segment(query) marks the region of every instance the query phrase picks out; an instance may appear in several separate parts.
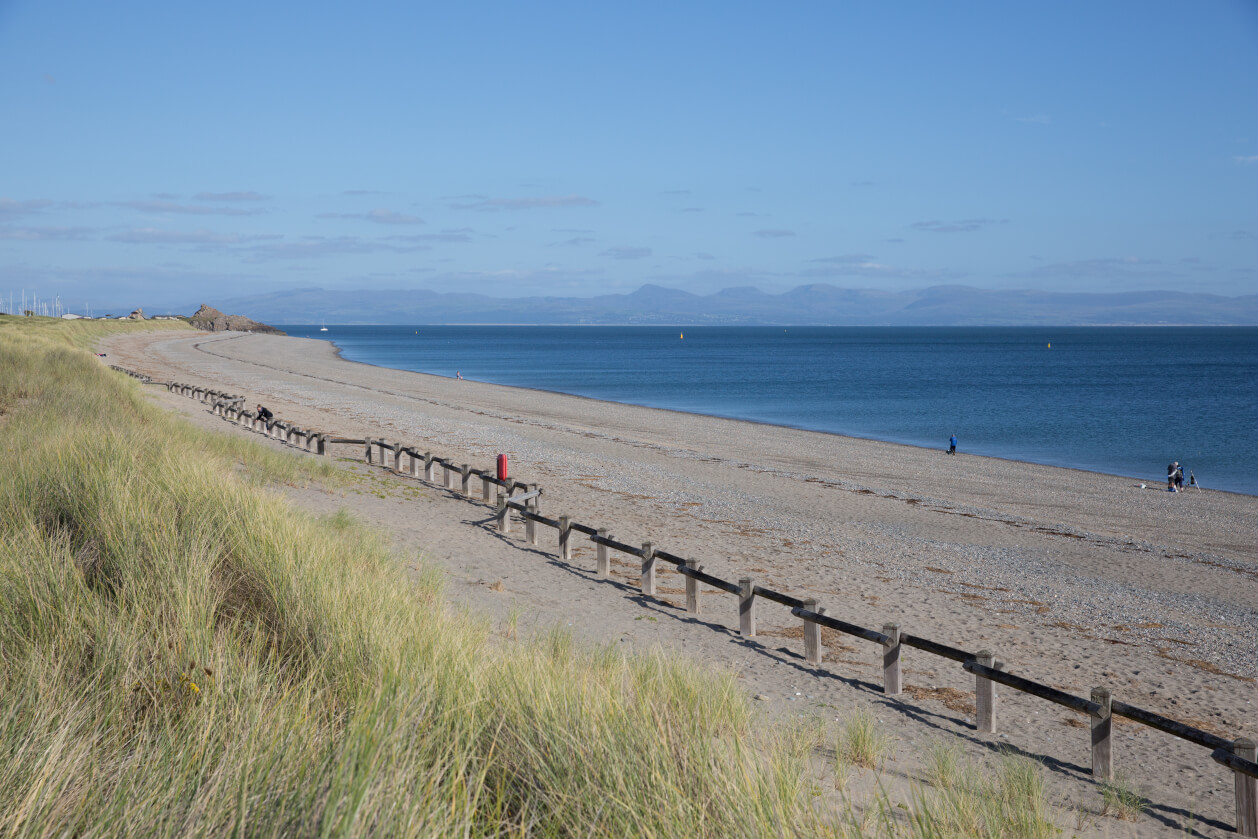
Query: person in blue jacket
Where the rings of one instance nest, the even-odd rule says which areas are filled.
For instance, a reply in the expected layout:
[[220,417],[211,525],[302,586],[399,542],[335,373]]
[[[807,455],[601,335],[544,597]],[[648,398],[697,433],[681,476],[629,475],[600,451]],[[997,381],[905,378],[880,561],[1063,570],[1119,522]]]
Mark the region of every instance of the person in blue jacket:
[[956,449],[958,442],[958,440],[954,432],[950,438],[950,447],[948,451],[949,454],[955,455]]

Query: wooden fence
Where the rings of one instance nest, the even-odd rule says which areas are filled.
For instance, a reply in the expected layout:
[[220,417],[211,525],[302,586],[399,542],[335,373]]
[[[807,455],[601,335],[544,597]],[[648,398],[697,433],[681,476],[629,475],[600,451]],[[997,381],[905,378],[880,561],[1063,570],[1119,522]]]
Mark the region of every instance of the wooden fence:
[[[1258,838],[1258,746],[1248,738],[1228,739],[1116,699],[1107,687],[1094,687],[1087,699],[1006,671],[990,649],[971,652],[907,633],[896,623],[886,623],[877,631],[832,617],[814,598],[803,599],[757,585],[748,576],[733,582],[707,574],[698,562],[657,548],[651,541],[637,546],[614,539],[606,529],[578,523],[566,515],[549,518],[541,513],[542,490],[537,484],[498,479],[492,470],[483,470],[398,443],[373,438],[357,439],[330,436],[275,419],[265,422],[243,407],[244,398],[212,389],[155,380],[115,366],[114,369],[210,404],[215,414],[293,446],[326,455],[331,444],[361,446],[365,462],[469,496],[471,480],[481,480],[481,501],[495,503],[497,533],[510,534],[513,514],[523,521],[527,543],[538,546],[537,524],[557,531],[558,558],[570,561],[574,533],[583,534],[596,548],[596,576],[610,578],[610,550],[640,560],[639,588],[644,596],[656,595],[656,563],[671,563],[686,580],[686,611],[701,615],[700,583],[736,597],[740,637],[755,637],[757,602],[764,600],[784,606],[802,622],[804,659],[816,668],[822,661],[821,626],[882,647],[884,693],[891,696],[902,693],[902,653],[904,646],[956,662],[975,678],[976,729],[984,734],[997,732],[997,684],[1090,716],[1091,774],[1102,780],[1112,779],[1113,717],[1122,717],[1209,749],[1211,759],[1234,772],[1237,834]],[[436,481],[436,468],[442,468],[441,481]]]

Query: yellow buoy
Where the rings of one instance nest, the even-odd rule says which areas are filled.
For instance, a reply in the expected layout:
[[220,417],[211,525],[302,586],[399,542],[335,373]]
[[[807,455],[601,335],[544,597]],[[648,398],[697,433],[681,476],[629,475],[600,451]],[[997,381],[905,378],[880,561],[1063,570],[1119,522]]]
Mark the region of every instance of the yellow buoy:
[[1047,345],[1048,348],[1051,349],[1051,343],[1050,341]]
[[684,339],[684,333],[681,333],[679,337],[679,339]]

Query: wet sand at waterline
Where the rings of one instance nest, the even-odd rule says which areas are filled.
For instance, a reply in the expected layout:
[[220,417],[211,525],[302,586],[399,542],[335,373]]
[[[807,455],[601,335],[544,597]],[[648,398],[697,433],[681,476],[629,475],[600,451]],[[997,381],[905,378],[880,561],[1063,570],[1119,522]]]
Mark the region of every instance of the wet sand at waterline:
[[[486,470],[505,452],[514,478],[543,486],[542,512],[608,530],[616,539],[697,559],[708,573],[815,599],[831,616],[874,629],[895,621],[903,631],[973,651],[990,648],[1010,671],[1087,698],[1092,686],[1108,686],[1118,698],[1231,738],[1258,734],[1258,497],[1194,490],[1173,494],[1135,479],[967,455],[898,445],[385,369],[345,361],[324,341],[272,336],[180,332],[111,339],[106,360],[153,376],[238,393],[298,425],[345,436],[385,438]],[[799,621],[785,608],[762,600],[757,607],[759,637],[739,639],[736,597],[705,588],[699,617],[685,613],[684,580],[661,562],[657,599],[638,595],[638,560],[613,553],[612,581],[594,578],[594,547],[577,534],[571,563],[558,561],[556,531],[539,527],[539,547],[527,546],[519,523],[506,538],[493,532],[490,507],[436,487],[375,472],[372,479],[397,485],[388,491],[335,494],[315,488],[289,491],[299,505],[324,513],[346,508],[390,534],[402,557],[437,563],[449,573],[449,599],[483,611],[498,624],[515,619],[522,634],[559,624],[582,638],[638,649],[662,645],[700,661],[737,670],[751,695],[772,715],[810,714],[833,720],[862,705],[874,709],[881,728],[898,740],[884,776],[906,783],[921,775],[921,756],[932,739],[960,740],[977,760],[995,742],[1044,760],[1052,792],[1066,806],[1098,807],[1099,797],[1090,783],[1088,720],[1058,706],[999,687],[997,735],[978,734],[973,727],[973,678],[952,662],[905,648],[903,697],[881,695],[881,647],[825,630],[823,668],[806,665]],[[1134,825],[1103,818],[1085,822],[1079,835],[1178,835],[1189,824],[1204,835],[1226,835],[1234,817],[1232,773],[1211,761],[1205,749],[1118,718],[1114,744],[1114,767],[1127,771],[1151,802],[1149,815]],[[240,434],[194,401],[149,388],[163,403],[211,429]],[[341,447],[332,454],[361,459],[361,447]]]

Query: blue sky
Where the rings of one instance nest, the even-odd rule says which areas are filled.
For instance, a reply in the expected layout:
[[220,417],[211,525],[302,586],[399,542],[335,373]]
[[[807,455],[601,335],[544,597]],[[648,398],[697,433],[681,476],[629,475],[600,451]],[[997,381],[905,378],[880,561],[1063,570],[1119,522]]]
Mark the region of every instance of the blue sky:
[[1170,289],[1232,295],[1258,292],[1258,3],[1248,0],[1175,2],[631,3],[213,3],[0,0],[0,294],[59,295],[66,307],[143,305],[157,309],[287,288],[420,288],[508,295],[586,296],[654,283],[700,293],[749,284],[774,293],[807,283],[900,290],[941,284],[1082,291]]

